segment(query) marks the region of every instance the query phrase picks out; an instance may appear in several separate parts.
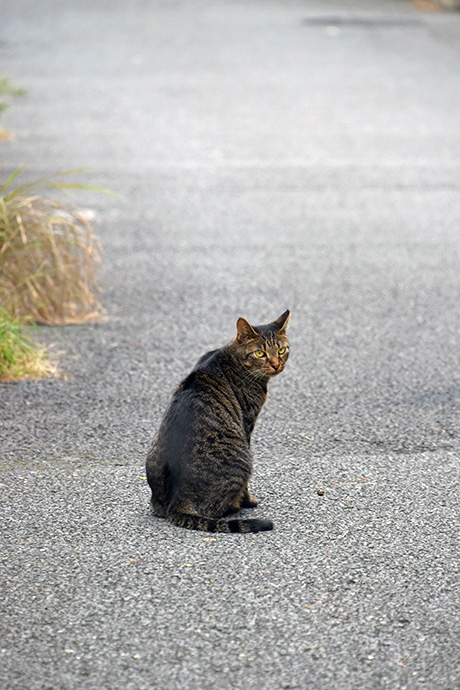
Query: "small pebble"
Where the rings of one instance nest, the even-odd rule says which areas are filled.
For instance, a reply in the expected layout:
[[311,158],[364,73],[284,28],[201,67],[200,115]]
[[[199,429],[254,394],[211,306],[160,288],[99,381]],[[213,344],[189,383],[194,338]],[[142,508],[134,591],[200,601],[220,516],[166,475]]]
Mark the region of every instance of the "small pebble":
[[324,495],[324,490],[320,489],[317,492],[317,494],[321,496]]

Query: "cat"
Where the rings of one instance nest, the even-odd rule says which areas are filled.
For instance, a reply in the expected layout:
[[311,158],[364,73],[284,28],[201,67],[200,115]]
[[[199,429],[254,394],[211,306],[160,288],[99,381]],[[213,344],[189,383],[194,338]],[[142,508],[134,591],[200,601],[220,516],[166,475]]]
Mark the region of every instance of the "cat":
[[289,355],[289,345],[286,334],[291,313],[287,310],[272,323],[253,327],[243,318],[238,318],[236,337],[226,347],[209,352],[201,357],[193,370],[182,382],[174,394],[147,457],[146,468],[154,514],[167,520],[177,526],[214,533],[257,532],[273,529],[273,522],[263,519],[222,519],[242,508],[252,508],[258,505],[257,499],[249,493],[248,484],[252,469],[250,439],[258,415],[266,399],[268,380],[283,371]]

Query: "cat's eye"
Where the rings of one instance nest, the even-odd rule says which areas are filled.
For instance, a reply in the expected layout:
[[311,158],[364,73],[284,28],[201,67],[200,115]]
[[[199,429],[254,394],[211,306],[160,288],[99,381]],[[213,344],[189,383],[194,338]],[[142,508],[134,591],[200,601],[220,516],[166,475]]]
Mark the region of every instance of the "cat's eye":
[[255,357],[261,358],[265,356],[265,352],[261,350],[256,350],[254,354],[257,356]]
[[281,355],[285,353],[286,351],[286,347],[281,347],[280,349],[279,347],[278,353]]

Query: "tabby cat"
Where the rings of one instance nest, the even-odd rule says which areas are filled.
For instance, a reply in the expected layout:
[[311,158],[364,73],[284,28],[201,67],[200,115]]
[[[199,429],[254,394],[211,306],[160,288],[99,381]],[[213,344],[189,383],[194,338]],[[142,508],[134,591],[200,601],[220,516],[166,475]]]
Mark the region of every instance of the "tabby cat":
[[154,513],[178,526],[210,532],[256,532],[273,529],[273,522],[263,519],[221,519],[226,515],[258,505],[257,499],[249,493],[248,486],[252,468],[250,438],[258,415],[266,399],[268,380],[283,370],[289,355],[289,346],[286,334],[290,313],[288,309],[273,323],[252,327],[243,317],[237,320],[237,333],[233,341],[224,347],[205,354],[175,392],[148,454],[146,468]]

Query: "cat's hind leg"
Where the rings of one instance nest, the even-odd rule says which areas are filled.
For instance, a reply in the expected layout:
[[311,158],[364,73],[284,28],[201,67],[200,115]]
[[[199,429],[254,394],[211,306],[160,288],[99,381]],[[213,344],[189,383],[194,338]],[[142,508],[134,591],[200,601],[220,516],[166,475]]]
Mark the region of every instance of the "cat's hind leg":
[[151,490],[151,504],[155,515],[162,518],[166,518],[167,491],[166,473],[164,467],[157,461],[155,457],[149,457],[147,461],[146,470],[148,483]]
[[249,520],[243,519],[235,519],[227,521],[221,518],[212,518],[201,515],[195,511],[192,507],[184,502],[168,509],[166,517],[168,521],[177,526],[184,527],[188,529],[197,530],[214,533],[246,533],[250,532],[254,533],[273,529],[273,524],[270,520],[256,519]]
[[162,504],[157,500],[155,499],[153,495],[152,495],[151,499],[151,503],[155,516],[162,518],[166,518],[166,510],[163,504]]

